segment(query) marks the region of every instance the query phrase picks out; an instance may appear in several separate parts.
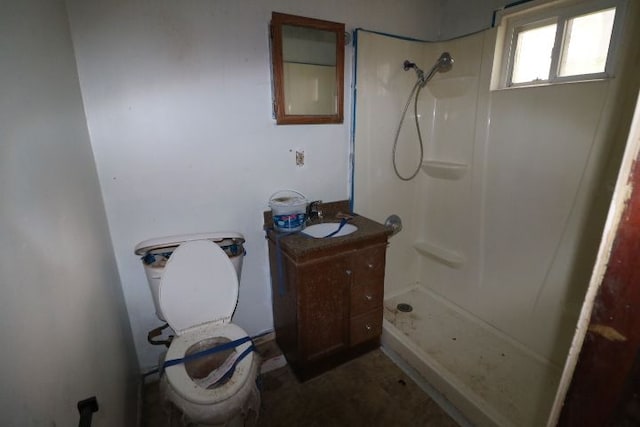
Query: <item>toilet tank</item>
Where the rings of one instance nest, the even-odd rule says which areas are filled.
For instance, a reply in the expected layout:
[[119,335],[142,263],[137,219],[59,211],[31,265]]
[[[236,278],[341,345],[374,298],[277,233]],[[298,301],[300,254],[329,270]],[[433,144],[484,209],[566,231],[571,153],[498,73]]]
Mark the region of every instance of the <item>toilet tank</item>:
[[177,247],[184,242],[199,240],[209,240],[219,245],[225,252],[228,256],[234,267],[238,276],[238,281],[240,282],[243,259],[245,254],[244,245],[245,239],[241,233],[235,232],[211,232],[209,233],[200,233],[169,236],[151,239],[140,242],[134,249],[135,254],[140,256],[143,264],[153,299],[157,316],[160,320],[165,321],[159,302],[159,287],[166,262]]

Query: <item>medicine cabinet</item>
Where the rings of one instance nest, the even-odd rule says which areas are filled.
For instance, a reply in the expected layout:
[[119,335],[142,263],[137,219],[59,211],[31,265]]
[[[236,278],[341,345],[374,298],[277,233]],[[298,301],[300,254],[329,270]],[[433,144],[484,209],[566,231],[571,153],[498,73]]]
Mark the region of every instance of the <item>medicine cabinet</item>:
[[271,23],[271,47],[274,107],[275,118],[278,124],[323,124],[343,122],[344,52],[344,24],[273,12]]

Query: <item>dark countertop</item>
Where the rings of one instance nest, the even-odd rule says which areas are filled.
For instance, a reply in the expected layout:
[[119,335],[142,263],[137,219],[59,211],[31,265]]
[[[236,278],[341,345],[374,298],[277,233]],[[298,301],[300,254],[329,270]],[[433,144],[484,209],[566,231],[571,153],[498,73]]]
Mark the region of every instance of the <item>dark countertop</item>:
[[[352,213],[353,218],[348,222],[358,227],[356,231],[346,236],[319,239],[308,236],[300,232],[280,237],[280,244],[283,252],[297,262],[309,261],[311,257],[316,258],[333,255],[338,251],[343,252],[349,250],[355,250],[361,247],[377,243],[386,244],[389,233],[389,229],[380,223],[359,215]],[[349,206],[348,201],[322,203],[323,218],[309,223],[308,225],[324,222],[340,222],[340,218],[336,218],[336,213],[349,213]],[[266,211],[264,215],[266,233],[269,240],[275,243],[280,234],[273,229],[271,211]]]

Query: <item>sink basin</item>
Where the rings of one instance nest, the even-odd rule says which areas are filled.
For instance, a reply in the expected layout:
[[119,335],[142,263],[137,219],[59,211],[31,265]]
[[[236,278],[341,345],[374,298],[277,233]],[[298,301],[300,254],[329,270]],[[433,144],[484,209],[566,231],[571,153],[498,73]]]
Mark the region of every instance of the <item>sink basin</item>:
[[[330,223],[322,223],[309,226],[302,230],[302,233],[315,238],[323,238],[336,231],[340,226],[340,222],[334,222]],[[348,235],[354,232],[358,229],[357,226],[347,223],[335,234],[330,237],[339,237]]]

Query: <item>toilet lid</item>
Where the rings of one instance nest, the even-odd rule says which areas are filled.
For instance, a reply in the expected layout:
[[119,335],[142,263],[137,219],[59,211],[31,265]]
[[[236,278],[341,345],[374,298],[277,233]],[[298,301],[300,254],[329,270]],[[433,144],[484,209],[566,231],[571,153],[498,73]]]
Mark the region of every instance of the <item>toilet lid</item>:
[[159,287],[159,300],[160,306],[166,320],[178,335],[188,329],[206,323],[224,323],[229,322],[236,307],[238,296],[238,279],[236,271],[225,252],[216,244],[208,240],[184,242],[173,252],[165,267]]

